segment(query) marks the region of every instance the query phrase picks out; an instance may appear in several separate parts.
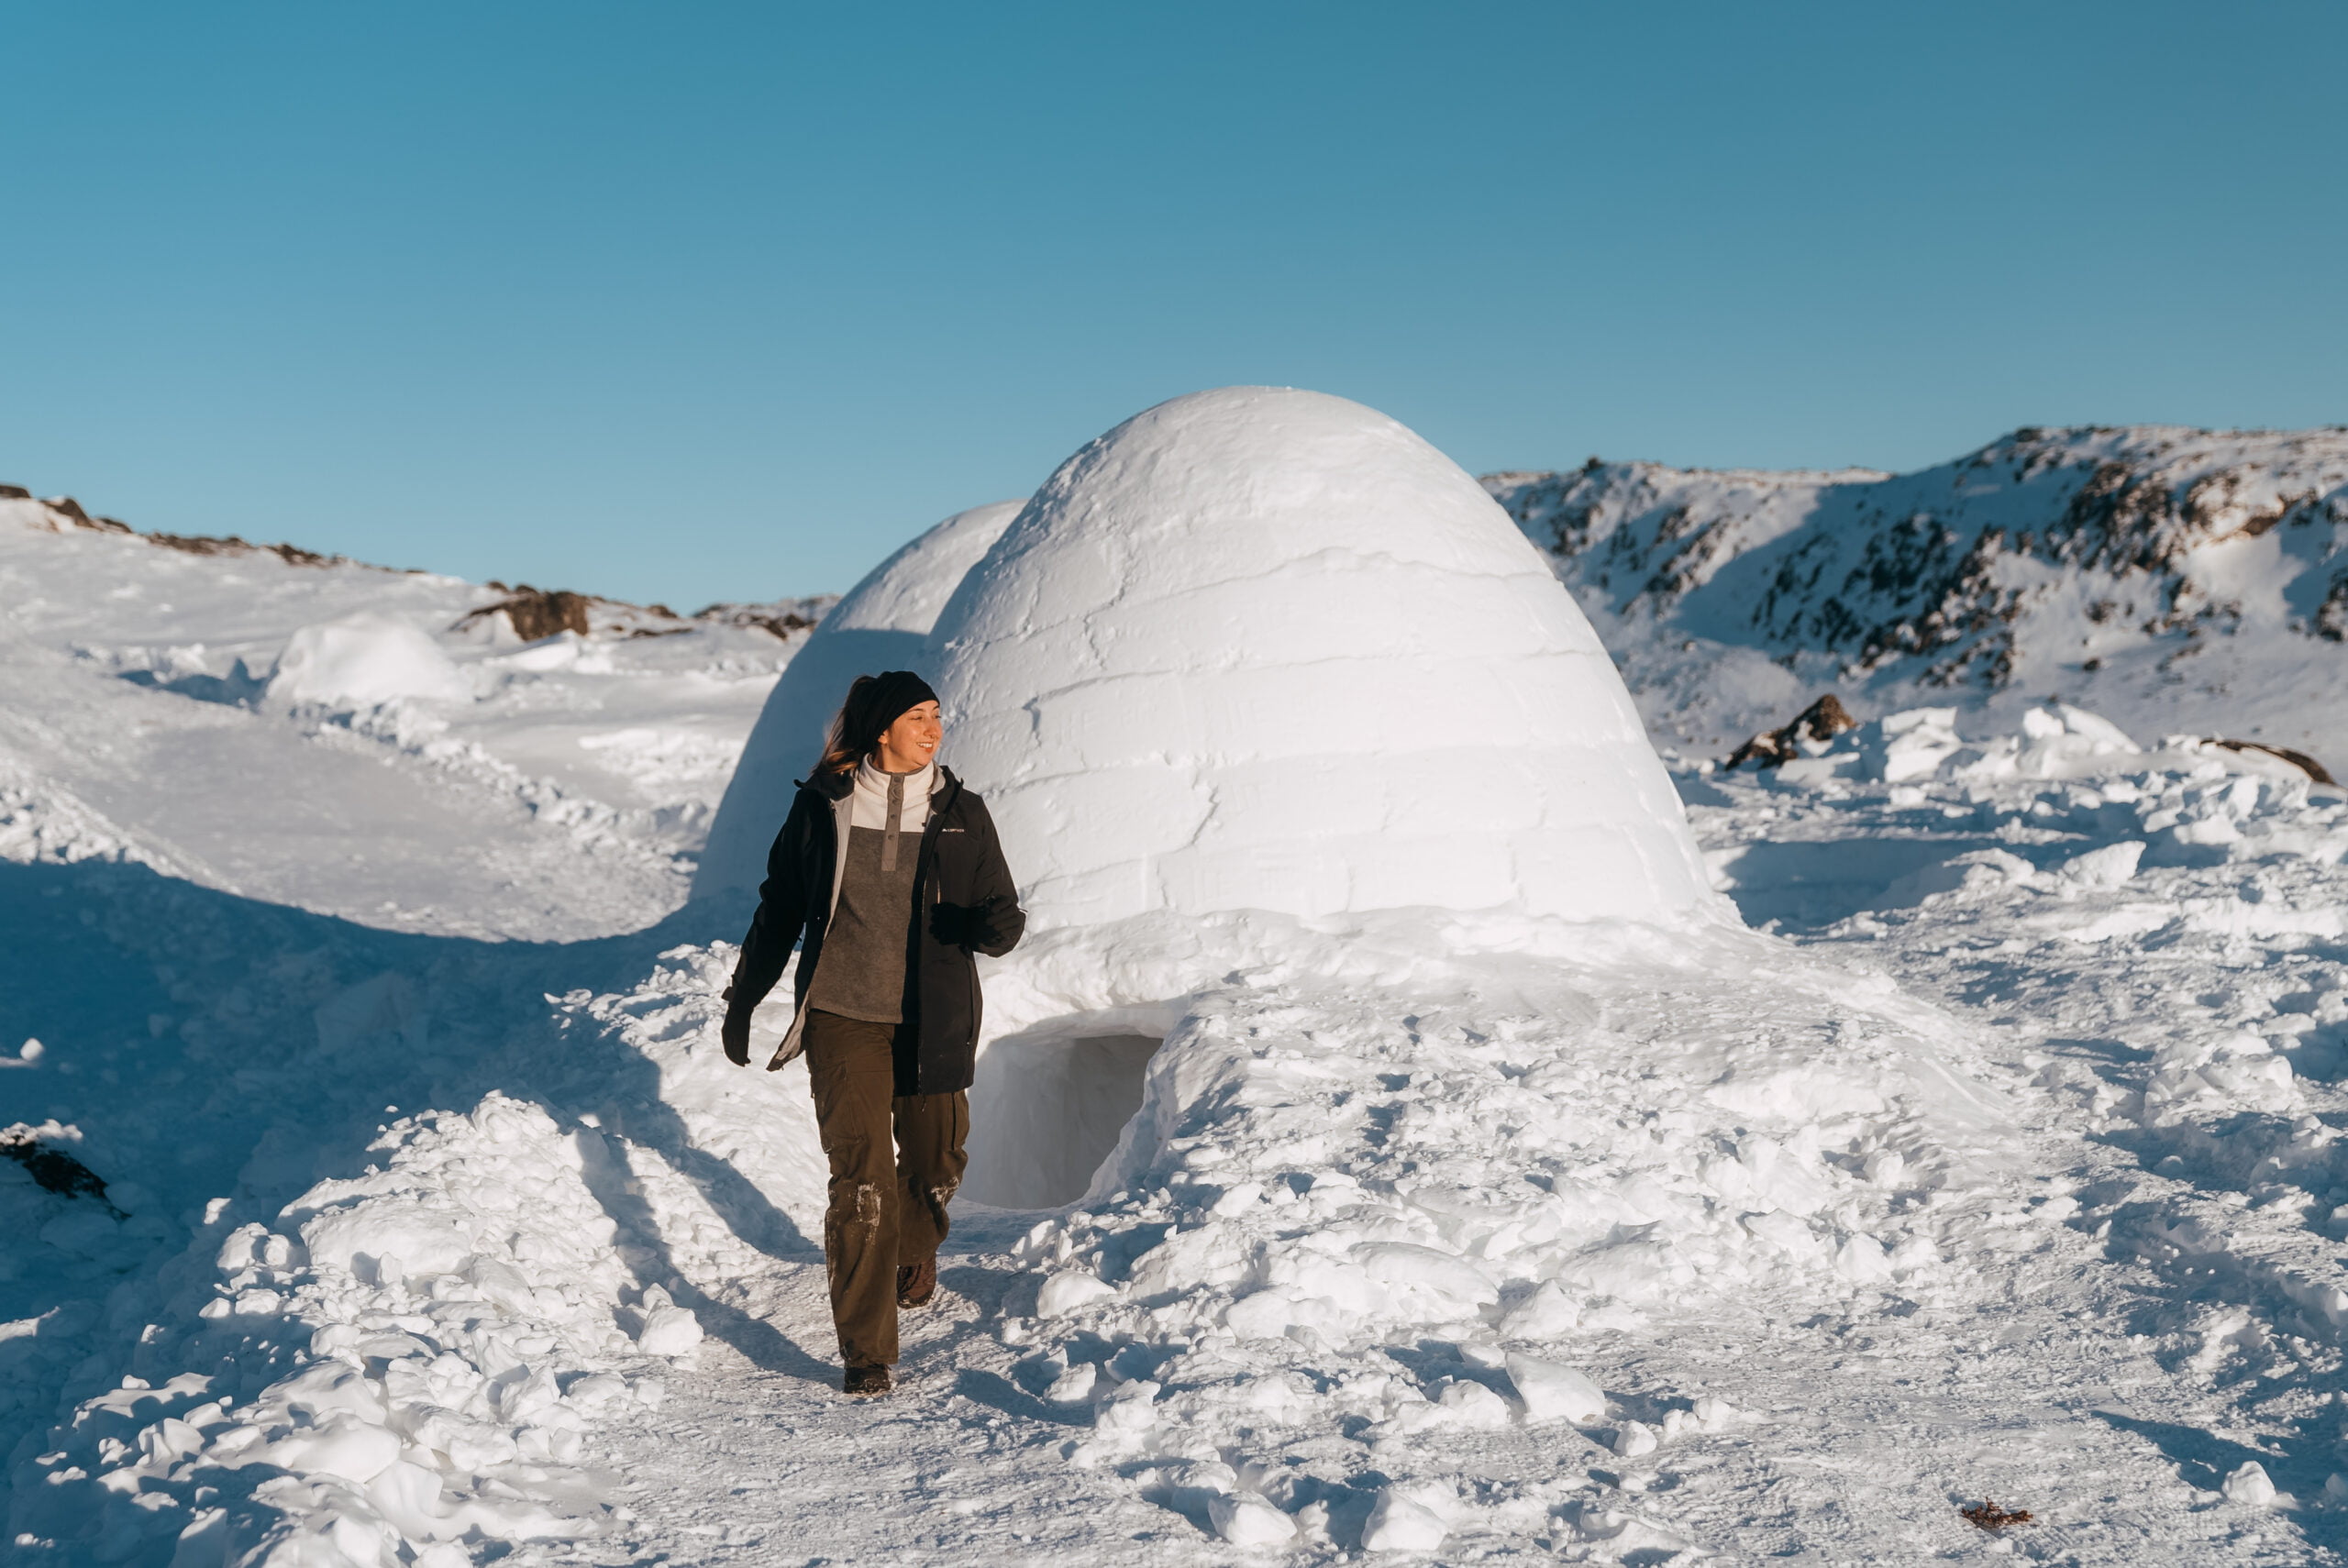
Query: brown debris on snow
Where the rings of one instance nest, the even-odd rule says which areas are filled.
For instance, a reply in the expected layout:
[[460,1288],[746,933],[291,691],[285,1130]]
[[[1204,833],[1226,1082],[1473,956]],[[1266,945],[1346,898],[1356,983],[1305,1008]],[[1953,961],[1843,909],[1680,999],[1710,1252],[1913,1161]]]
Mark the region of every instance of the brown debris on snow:
[[781,640],[789,641],[794,635],[812,630],[818,619],[794,611],[774,612],[773,607],[715,602],[697,612],[692,619],[761,630]]
[[91,514],[72,495],[36,499],[27,488],[15,485],[0,485],[0,501],[34,501],[48,513],[46,528],[60,533],[80,530],[114,534],[133,534],[128,525],[114,518]]
[[2254,751],[2274,756],[2299,768],[2314,782],[2337,788],[2337,780],[2320,762],[2307,754],[2292,749],[2264,743],[2216,737],[2211,744],[2237,752]]
[[73,1156],[43,1144],[34,1130],[20,1122],[0,1132],[0,1156],[18,1162],[41,1189],[64,1197],[94,1197],[112,1208],[104,1181]]
[[508,599],[470,612],[456,623],[456,629],[463,629],[493,615],[504,614],[515,632],[526,642],[534,642],[569,631],[584,637],[591,632],[590,609],[601,601],[568,591],[542,591],[523,583],[509,591]]
[[[569,591],[542,591],[526,583],[510,586],[493,580],[485,585],[507,597],[467,613],[451,628],[461,631],[493,616],[503,614],[519,637],[530,643],[567,632],[584,637],[601,632],[633,639],[674,636],[695,629],[693,624],[661,603],[640,605]],[[692,621],[704,621],[712,618],[705,613]]]
[[1985,1498],[1981,1503],[1959,1510],[1961,1516],[1979,1529],[1993,1534],[2010,1527],[2032,1523],[2035,1518],[2030,1510],[2008,1510],[2000,1507],[1992,1500]]
[[127,525],[110,517],[92,516],[72,496],[61,496],[42,502],[52,513],[68,519],[74,527],[102,532],[127,534],[132,532]]
[[142,536],[150,543],[167,548],[204,557],[259,553],[273,554],[290,566],[324,567],[346,564],[347,558],[311,551],[290,544],[254,545],[238,536],[178,536],[161,532]]
[[1854,728],[1858,723],[1832,691],[1818,699],[1786,725],[1755,734],[1737,748],[1722,766],[1733,770],[1749,760],[1763,767],[1774,767],[1800,755],[1798,743],[1804,739],[1822,742]]

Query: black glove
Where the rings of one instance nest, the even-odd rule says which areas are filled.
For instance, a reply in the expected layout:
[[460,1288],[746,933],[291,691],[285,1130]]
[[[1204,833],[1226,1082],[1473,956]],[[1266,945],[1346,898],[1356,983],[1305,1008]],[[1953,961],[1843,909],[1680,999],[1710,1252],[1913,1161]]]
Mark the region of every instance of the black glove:
[[994,900],[976,906],[966,906],[940,903],[933,908],[931,929],[936,939],[945,944],[978,948],[999,944],[1000,933],[994,922]]
[[930,928],[932,936],[940,944],[950,946],[965,945],[969,940],[968,930],[972,911],[964,906],[940,902],[933,907]]
[[720,1032],[725,1055],[736,1066],[748,1066],[749,1055],[751,1008],[742,1006],[735,1001],[735,989],[730,984],[723,993],[729,1005]]

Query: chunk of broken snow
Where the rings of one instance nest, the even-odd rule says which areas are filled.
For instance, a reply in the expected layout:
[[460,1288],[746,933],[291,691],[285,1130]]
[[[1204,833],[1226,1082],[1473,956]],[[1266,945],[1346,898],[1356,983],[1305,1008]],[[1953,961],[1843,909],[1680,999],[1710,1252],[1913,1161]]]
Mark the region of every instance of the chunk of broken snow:
[[1427,1297],[1433,1309],[1462,1317],[1498,1300],[1499,1292],[1487,1276],[1470,1262],[1435,1249],[1408,1242],[1368,1242],[1353,1247],[1351,1254],[1368,1276],[1397,1291]]
[[1382,1488],[1366,1523],[1362,1537],[1362,1548],[1374,1551],[1429,1551],[1440,1546],[1449,1529],[1444,1519],[1430,1508],[1402,1495],[1396,1486]]
[[1505,1357],[1505,1366],[1529,1420],[1563,1420],[1579,1423],[1602,1419],[1606,1406],[1605,1395],[1593,1381],[1578,1370],[1552,1362],[1512,1353]]
[[1613,1451],[1620,1458],[1635,1458],[1652,1452],[1659,1446],[1660,1440],[1653,1428],[1638,1420],[1625,1420],[1617,1430],[1611,1445]]
[[2124,884],[2135,876],[2146,846],[2143,842],[2129,841],[2109,845],[2068,859],[2059,867],[2059,874],[2066,879],[2090,887],[2108,888]]
[[1038,1294],[1036,1316],[1047,1318],[1060,1316],[1088,1303],[1115,1295],[1115,1288],[1090,1273],[1073,1269],[1054,1275],[1045,1282]]
[[637,1333],[637,1347],[646,1354],[680,1357],[690,1353],[696,1349],[705,1335],[692,1312],[676,1305],[665,1288],[657,1285],[646,1287],[642,1297],[643,1323]]
[[1209,1499],[1206,1510],[1215,1532],[1231,1544],[1248,1547],[1287,1545],[1295,1540],[1295,1528],[1290,1518],[1269,1503],[1259,1499],[1234,1495],[1216,1495]]
[[2231,1501],[2243,1506],[2258,1507],[2272,1507],[2276,1502],[2279,1493],[2261,1463],[2247,1462],[2227,1475],[2221,1485],[2224,1495]]
[[1504,1337],[1522,1340],[1542,1341],[1562,1337],[1578,1326],[1581,1314],[1578,1301],[1555,1280],[1547,1280],[1507,1312],[1499,1324]]

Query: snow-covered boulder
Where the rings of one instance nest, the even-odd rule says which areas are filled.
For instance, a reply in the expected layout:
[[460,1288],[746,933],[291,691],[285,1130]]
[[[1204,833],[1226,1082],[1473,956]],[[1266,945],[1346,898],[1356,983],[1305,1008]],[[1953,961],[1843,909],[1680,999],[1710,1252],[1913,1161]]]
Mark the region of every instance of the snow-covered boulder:
[[1084,924],[1162,910],[1184,914],[1252,908],[1305,916],[1395,907],[1499,908],[1576,918],[1672,919],[1711,897],[1679,805],[1605,648],[1530,543],[1471,478],[1410,430],[1365,406],[1312,392],[1243,386],[1183,396],[1140,414],[1069,458],[961,582],[933,632],[947,718],[947,760],[987,798],[1039,924]]
[[1013,500],[975,508],[948,517],[892,554],[836,603],[786,667],[758,719],[719,807],[692,885],[696,899],[756,886],[763,877],[766,854],[788,810],[794,781],[804,777],[820,754],[827,726],[855,676],[899,668],[934,672],[925,640],[937,614],[970,567],[1001,535],[1023,504]]

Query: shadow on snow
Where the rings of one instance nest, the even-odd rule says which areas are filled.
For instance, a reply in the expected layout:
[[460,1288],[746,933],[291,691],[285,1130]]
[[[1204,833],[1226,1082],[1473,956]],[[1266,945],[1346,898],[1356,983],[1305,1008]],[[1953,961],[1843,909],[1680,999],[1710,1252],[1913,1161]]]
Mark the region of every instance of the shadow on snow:
[[[137,1359],[139,1322],[161,1308],[167,1264],[171,1278],[197,1278],[227,1229],[276,1213],[316,1180],[360,1171],[365,1149],[393,1113],[469,1108],[492,1090],[537,1103],[569,1132],[589,1116],[626,1137],[598,1139],[609,1158],[589,1161],[588,1187],[614,1220],[638,1286],[661,1285],[756,1365],[784,1375],[829,1381],[830,1364],[683,1279],[627,1162],[629,1146],[652,1150],[690,1180],[743,1241],[780,1260],[814,1262],[821,1248],[725,1160],[696,1146],[685,1123],[662,1099],[656,1065],[600,1029],[559,1030],[550,996],[632,986],[668,948],[739,933],[746,909],[704,900],[637,933],[565,944],[484,941],[388,931],[204,888],[134,864],[86,863],[0,867],[0,1122],[59,1121],[82,1132],[77,1155],[135,1210],[128,1222],[94,1222],[99,1205],[38,1191],[12,1163],[0,1172],[0,1217],[29,1243],[28,1267],[0,1282],[0,1320],[39,1319],[36,1331],[0,1342],[0,1379],[17,1395],[0,1417],[0,1444],[13,1448],[7,1488],[57,1414],[117,1383]],[[43,1516],[74,1511],[63,1496],[41,1500]],[[161,1376],[210,1368],[152,1367]]]

